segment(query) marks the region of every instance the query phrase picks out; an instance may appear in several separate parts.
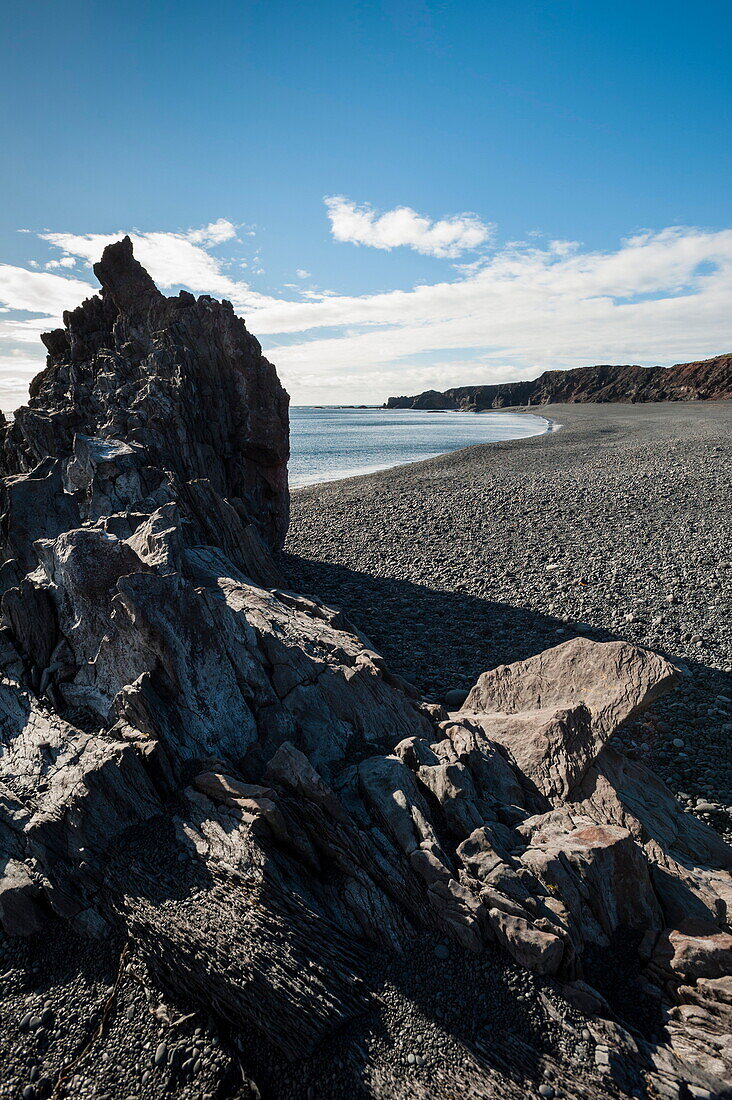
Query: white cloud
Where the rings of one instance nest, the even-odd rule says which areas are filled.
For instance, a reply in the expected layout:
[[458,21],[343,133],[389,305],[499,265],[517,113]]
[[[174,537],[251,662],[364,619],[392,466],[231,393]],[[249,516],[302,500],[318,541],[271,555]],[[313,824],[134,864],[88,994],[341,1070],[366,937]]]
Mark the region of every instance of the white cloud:
[[312,329],[317,321],[343,331],[323,339],[303,339],[278,348],[274,358],[290,386],[303,376],[350,377],[349,394],[355,399],[370,391],[373,400],[390,392],[405,392],[407,376],[415,390],[474,381],[490,382],[519,377],[534,377],[546,369],[598,362],[668,363],[710,355],[732,348],[729,302],[732,291],[732,230],[711,233],[675,228],[626,240],[617,251],[576,254],[557,247],[510,249],[497,254],[476,273],[455,281],[360,298],[340,298],[290,307],[290,317],[281,315],[282,306],[267,307],[251,318],[259,333],[283,329],[286,323]]
[[37,348],[39,358],[46,354],[39,340],[42,333],[61,326],[61,317],[42,316],[25,319],[14,319],[4,318],[0,319],[0,347],[6,348],[18,345],[30,345]]
[[62,268],[74,268],[77,262],[76,258],[72,256],[64,256],[57,260],[51,260],[44,265],[47,270],[52,270]]
[[331,225],[332,236],[337,240],[387,250],[397,247],[409,247],[422,254],[445,258],[455,258],[465,251],[474,249],[488,240],[494,228],[486,224],[475,214],[465,213],[433,222],[408,207],[398,207],[379,215],[369,204],[358,205],[341,196],[329,196],[324,199]]
[[186,235],[188,240],[192,242],[210,246],[216,245],[236,238],[237,234],[235,224],[225,219],[221,218],[200,229],[189,231]]
[[80,280],[45,272],[31,271],[21,267],[0,263],[0,302],[15,310],[40,313],[59,318],[64,309],[72,309],[93,292],[95,288]]
[[[0,303],[3,308],[0,320],[0,387],[4,387],[1,405],[6,411],[16,407],[28,395],[17,390],[17,379],[25,377],[25,386],[45,362],[45,350],[40,341],[40,334],[60,326],[63,311],[74,308],[94,293],[95,287],[79,279],[0,263]],[[9,316],[8,313],[29,314],[34,316]],[[13,383],[8,391],[8,378]]]
[[[191,234],[165,232],[129,233],[137,259],[144,265],[161,288],[165,289],[182,284],[196,290],[226,295],[237,285],[222,272],[220,261],[211,255],[201,243],[201,235],[207,229],[195,231]],[[124,230],[108,234],[87,234],[81,235],[57,232],[40,234],[42,238],[51,244],[87,261],[91,265],[99,259],[104,247],[126,235]]]
[[312,277],[311,273],[304,269],[296,269],[296,276],[300,279],[307,279]]
[[[706,231],[686,226],[639,233],[609,250],[584,250],[574,242],[514,243],[496,249],[489,257],[454,272],[451,280],[354,297],[324,290],[301,292],[289,287],[293,299],[266,296],[227,274],[228,265],[185,233],[132,233],[136,253],[163,289],[178,285],[230,298],[275,363],[296,404],[335,400],[376,402],[394,394],[452,385],[534,377],[546,369],[598,362],[669,363],[704,357],[732,348],[729,302],[732,297],[732,230]],[[0,265],[0,306],[43,316],[0,315],[0,352],[16,357],[0,361],[0,377],[16,378],[43,354],[38,333],[56,325],[63,309],[73,308],[95,288],[74,276]],[[95,262],[112,236],[45,234],[45,238],[72,255]]]

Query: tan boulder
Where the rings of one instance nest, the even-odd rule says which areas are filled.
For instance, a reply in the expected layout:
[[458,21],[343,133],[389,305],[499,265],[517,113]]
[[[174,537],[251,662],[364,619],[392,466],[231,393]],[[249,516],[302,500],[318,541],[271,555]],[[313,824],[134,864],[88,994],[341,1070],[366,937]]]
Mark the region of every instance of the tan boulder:
[[596,726],[609,732],[672,688],[678,676],[674,667],[657,654],[624,641],[600,643],[579,636],[522,661],[498,667],[483,674],[471,691],[462,709],[466,711],[511,714],[548,709],[570,709],[582,704],[589,708]]
[[541,794],[552,800],[564,800],[580,780],[602,747],[604,740],[597,737],[593,730],[591,713],[583,704],[572,709],[558,710],[547,709],[516,714],[485,714],[479,720],[484,736],[490,741],[505,747],[518,768],[538,789]]
[[687,978],[718,979],[728,977],[732,972],[732,935],[707,922],[690,920],[677,929],[665,929],[656,942],[653,959],[655,964]]
[[[550,892],[556,891],[580,923],[586,905],[605,934],[610,935],[620,927],[644,929],[661,927],[662,917],[652,886],[645,854],[627,830],[611,825],[587,825],[565,834],[561,833],[526,851],[520,861],[545,884]],[[585,927],[585,934],[594,939],[593,928]]]
[[489,911],[489,921],[498,941],[512,956],[521,965],[539,974],[555,974],[560,968],[564,953],[564,943],[559,937],[538,929],[522,917],[510,915],[494,908]]
[[615,729],[674,686],[677,674],[672,665],[656,654],[625,642],[597,643],[585,638],[576,638],[526,660],[484,672],[471,691],[459,715],[479,724],[488,738],[506,747],[523,773],[550,799],[564,799],[581,779]]

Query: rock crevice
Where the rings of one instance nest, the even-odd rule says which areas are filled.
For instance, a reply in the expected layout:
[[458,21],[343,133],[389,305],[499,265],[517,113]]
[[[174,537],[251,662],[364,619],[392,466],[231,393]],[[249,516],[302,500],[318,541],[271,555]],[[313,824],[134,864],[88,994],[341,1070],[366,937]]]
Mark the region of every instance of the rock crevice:
[[[227,303],[161,296],[124,241],[109,247],[95,269],[104,291],[65,318],[65,329],[46,336],[50,364],[34,385],[30,404],[3,430],[2,623],[0,650],[0,920],[7,936],[32,935],[59,921],[90,937],[121,931],[133,938],[152,975],[171,995],[214,1014],[236,1033],[255,1029],[287,1059],[302,1059],[370,1005],[368,951],[395,952],[407,972],[415,942],[432,935],[478,956],[498,946],[533,973],[562,984],[589,1011],[606,1012],[606,1000],[585,982],[588,957],[625,937],[644,948],[635,956],[664,1001],[669,1020],[666,1056],[637,1045],[623,1056],[665,1096],[674,1083],[715,1089],[732,1068],[732,1051],[697,1037],[718,1033],[729,968],[732,852],[711,829],[687,817],[658,779],[606,747],[615,728],[674,686],[675,670],[663,657],[626,643],[567,642],[526,661],[485,672],[460,709],[447,716],[394,675],[343,613],[285,589],[273,556],[287,525],[287,400],[270,365]],[[426,1082],[419,1096],[441,1095]]]

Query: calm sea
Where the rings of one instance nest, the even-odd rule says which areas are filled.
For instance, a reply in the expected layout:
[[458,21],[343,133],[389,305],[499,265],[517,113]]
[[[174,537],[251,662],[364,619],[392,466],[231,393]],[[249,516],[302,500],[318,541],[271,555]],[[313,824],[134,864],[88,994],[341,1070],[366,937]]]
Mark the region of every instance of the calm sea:
[[540,417],[494,411],[477,414],[456,412],[433,413],[414,410],[352,409],[333,407],[293,407],[290,411],[291,440],[290,485],[296,487],[366,473],[428,458],[475,444],[538,435],[548,430],[547,421]]

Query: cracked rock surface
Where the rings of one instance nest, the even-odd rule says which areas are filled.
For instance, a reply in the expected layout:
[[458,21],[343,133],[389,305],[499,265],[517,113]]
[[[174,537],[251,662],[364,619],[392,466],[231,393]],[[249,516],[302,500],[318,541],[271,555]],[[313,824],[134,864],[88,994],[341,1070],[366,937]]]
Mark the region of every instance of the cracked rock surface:
[[288,516],[286,398],[256,342],[225,303],[161,296],[124,241],[109,247],[95,269],[104,293],[65,317],[66,328],[46,337],[50,365],[33,385],[31,402],[4,430],[2,629],[0,636],[0,988],[3,1023],[1,1097],[315,1097],[579,1097],[721,1095],[732,1070],[729,1041],[731,850],[710,827],[688,816],[652,772],[608,746],[617,729],[675,686],[679,675],[670,660],[633,644],[577,638],[478,677],[461,708],[448,712],[398,675],[341,611],[290,590],[273,555],[283,541]]

